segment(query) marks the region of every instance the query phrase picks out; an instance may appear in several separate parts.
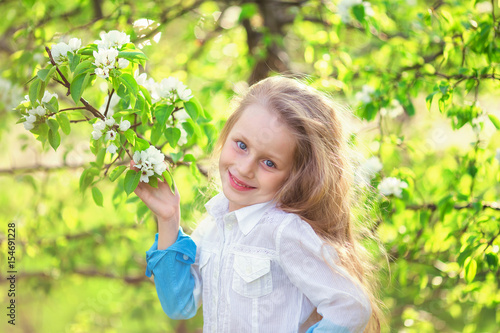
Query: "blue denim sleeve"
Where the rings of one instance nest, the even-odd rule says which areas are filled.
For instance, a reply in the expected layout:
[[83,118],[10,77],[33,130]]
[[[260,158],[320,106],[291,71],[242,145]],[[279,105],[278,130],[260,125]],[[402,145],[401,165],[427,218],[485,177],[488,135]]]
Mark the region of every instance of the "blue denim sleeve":
[[322,319],[322,320],[310,327],[306,332],[307,333],[351,333],[351,332],[348,328],[341,326],[335,324],[324,319]]
[[196,254],[196,245],[190,236],[186,235],[180,227],[176,242],[168,248],[164,250],[158,250],[158,232],[155,236],[155,242],[146,253],[146,257],[147,265],[145,274],[150,278],[153,273],[157,294],[164,312],[172,319],[187,319],[192,317],[196,314],[197,308],[193,294],[194,284],[195,286],[194,278],[191,274],[190,266],[194,263]]

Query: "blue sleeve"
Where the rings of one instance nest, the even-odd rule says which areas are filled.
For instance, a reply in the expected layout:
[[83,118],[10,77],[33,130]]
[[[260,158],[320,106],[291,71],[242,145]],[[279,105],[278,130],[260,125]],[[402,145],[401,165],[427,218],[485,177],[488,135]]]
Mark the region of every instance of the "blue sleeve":
[[192,239],[180,228],[176,242],[166,249],[162,250],[158,250],[158,232],[155,236],[155,242],[146,253],[147,266],[145,275],[149,277],[154,273],[154,280],[157,294],[164,312],[172,319],[187,319],[192,317],[196,314],[197,308],[193,294],[195,282],[190,269],[195,260],[196,252],[196,245]]
[[351,332],[348,328],[341,326],[335,324],[328,321],[329,320],[322,319],[322,320],[310,327],[306,332],[307,333],[351,333]]

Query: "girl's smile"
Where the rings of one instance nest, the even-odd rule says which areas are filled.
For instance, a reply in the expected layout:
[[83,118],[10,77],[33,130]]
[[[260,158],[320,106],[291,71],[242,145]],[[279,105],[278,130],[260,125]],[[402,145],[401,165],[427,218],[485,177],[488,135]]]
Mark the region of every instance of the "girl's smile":
[[222,148],[219,164],[223,192],[229,201],[229,210],[231,211],[251,205],[272,200],[276,193],[289,176],[292,167],[295,148],[295,140],[290,130],[279,120],[275,114],[258,104],[252,104],[246,108],[231,130]]
[[231,184],[236,190],[241,191],[248,191],[257,188],[248,185],[246,184],[242,181],[238,179],[229,171],[228,170],[229,175],[229,179]]

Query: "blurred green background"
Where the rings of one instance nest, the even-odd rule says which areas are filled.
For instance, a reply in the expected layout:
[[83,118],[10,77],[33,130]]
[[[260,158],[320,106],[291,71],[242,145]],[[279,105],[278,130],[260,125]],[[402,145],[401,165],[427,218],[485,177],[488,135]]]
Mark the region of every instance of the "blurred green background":
[[[371,226],[387,250],[387,260],[372,247],[379,267],[385,316],[384,332],[497,332],[500,325],[499,257],[500,233],[500,73],[500,10],[498,1],[429,1],[417,0],[327,1],[311,0],[228,1],[22,0],[5,0],[0,3],[0,157],[0,248],[1,332],[201,332],[202,312],[189,321],[170,321],[162,311],[153,285],[145,276],[145,252],[153,242],[157,224],[133,194],[128,198],[118,190],[123,185],[104,179],[97,184],[104,197],[103,208],[96,205],[89,191],[82,194],[79,189],[80,174],[95,158],[88,147],[92,127],[86,123],[74,124],[70,135],[63,135],[58,151],[43,146],[18,123],[19,113],[13,110],[28,92],[27,81],[48,64],[44,48],[76,36],[85,45],[99,38],[100,31],[118,30],[126,32],[150,59],[143,70],[158,81],[173,75],[188,85],[211,117],[210,128],[184,148],[165,150],[165,154],[192,153],[203,170],[212,168],[211,147],[229,111],[231,97],[251,84],[276,72],[305,78],[312,86],[324,91],[355,114],[350,123],[352,139],[360,156],[359,169],[366,168],[366,159],[374,155],[384,167],[368,179],[372,190],[365,198],[373,207]],[[204,213],[203,205],[215,190],[193,167],[179,165],[173,174],[182,197],[182,216],[185,229],[191,231]],[[16,224],[16,326],[7,324],[8,222]],[[409,185],[400,196],[379,194],[378,185],[387,177],[396,177]],[[59,104],[68,107],[75,104],[55,82],[48,87],[59,94]],[[98,108],[103,104],[103,94],[98,92],[84,96]]]

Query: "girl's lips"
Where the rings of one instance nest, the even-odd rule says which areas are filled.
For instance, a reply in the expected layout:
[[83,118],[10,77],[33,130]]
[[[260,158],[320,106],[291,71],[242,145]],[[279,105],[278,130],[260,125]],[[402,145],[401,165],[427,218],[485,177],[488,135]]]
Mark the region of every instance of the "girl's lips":
[[232,175],[230,171],[228,171],[229,178],[231,186],[237,190],[240,191],[248,191],[256,188],[246,184]]

